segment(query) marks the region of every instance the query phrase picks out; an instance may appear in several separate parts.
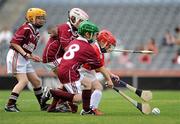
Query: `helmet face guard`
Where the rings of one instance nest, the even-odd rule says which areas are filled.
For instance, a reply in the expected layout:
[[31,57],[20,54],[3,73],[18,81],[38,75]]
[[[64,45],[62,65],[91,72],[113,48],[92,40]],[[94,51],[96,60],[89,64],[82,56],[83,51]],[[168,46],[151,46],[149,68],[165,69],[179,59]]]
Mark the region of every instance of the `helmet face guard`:
[[97,35],[95,34],[99,32],[99,28],[93,23],[89,21],[85,21],[81,22],[81,23],[78,29],[78,33],[83,37],[85,37],[85,33],[86,35],[87,31],[90,35],[90,37],[91,38],[87,39],[89,43],[95,42],[93,41],[95,40],[94,37],[95,36]]
[[99,42],[101,49],[103,53],[108,52],[110,52],[115,48],[116,44],[116,39],[115,38],[110,31],[106,30],[101,30],[103,31],[100,31],[97,37],[97,41]]
[[37,26],[41,26],[43,25],[36,24],[36,19],[40,19],[45,21],[46,19],[46,17],[47,15],[45,10],[38,8],[31,8],[27,10],[26,15],[25,17],[27,21]]
[[79,8],[74,8],[70,10],[69,13],[69,20],[72,25],[76,27],[77,26],[79,25],[77,24],[83,21],[90,19],[89,18],[88,14],[86,12]]
[[97,36],[98,32],[94,33],[95,34],[91,33],[91,35],[89,39],[88,40],[89,43],[92,43],[96,41]]

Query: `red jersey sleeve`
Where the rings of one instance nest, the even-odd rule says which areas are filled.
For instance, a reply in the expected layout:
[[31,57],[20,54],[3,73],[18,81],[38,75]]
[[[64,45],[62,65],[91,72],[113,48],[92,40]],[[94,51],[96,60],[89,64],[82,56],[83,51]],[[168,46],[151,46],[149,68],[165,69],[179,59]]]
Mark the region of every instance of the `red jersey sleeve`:
[[98,58],[99,60],[100,58],[100,62],[103,67],[105,63],[104,60],[104,53],[102,53],[98,45],[99,44],[93,44],[93,47],[95,51]]
[[[95,53],[95,55],[99,62],[100,66],[100,67],[104,66],[104,62],[105,64],[104,59],[104,55],[105,54],[101,53],[100,49],[97,44],[93,44],[92,46],[93,46]],[[95,69],[91,66],[93,65],[91,65],[87,63],[83,65],[83,67],[89,70]]]

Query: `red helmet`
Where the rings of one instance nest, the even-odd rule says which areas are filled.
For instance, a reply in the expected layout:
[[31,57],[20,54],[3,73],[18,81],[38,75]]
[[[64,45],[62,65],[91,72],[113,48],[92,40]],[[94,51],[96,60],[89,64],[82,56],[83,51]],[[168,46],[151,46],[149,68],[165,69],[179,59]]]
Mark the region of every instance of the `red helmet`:
[[102,47],[109,49],[109,48],[112,49],[116,46],[116,39],[110,31],[106,30],[101,30],[103,31],[100,31],[97,37],[97,41],[101,44],[102,43],[105,45]]

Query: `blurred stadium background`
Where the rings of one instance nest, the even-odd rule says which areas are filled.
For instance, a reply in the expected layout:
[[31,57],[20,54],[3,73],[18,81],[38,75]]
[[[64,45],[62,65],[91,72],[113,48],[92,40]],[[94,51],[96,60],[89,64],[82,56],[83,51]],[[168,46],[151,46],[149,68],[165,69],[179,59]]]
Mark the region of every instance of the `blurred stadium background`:
[[[180,42],[180,4],[179,0],[103,0],[0,0],[0,28],[1,33],[6,26],[12,33],[25,21],[24,14],[29,7],[39,7],[45,9],[48,14],[46,26],[41,29],[42,38],[36,51],[37,55],[41,55],[48,36],[45,32],[48,26],[58,24],[67,21],[67,14],[69,9],[76,7],[82,8],[84,10],[89,14],[91,20],[97,24],[98,24],[101,29],[109,29],[118,39],[117,49],[146,49],[155,51],[154,55],[131,54],[121,53],[113,53],[106,56],[107,67],[115,73],[119,75],[122,79],[139,88],[148,89],[180,89],[180,60],[179,56]],[[0,39],[0,89],[7,89],[12,88],[13,82],[15,79],[6,74],[6,56],[8,49],[9,42],[2,39]],[[44,83],[55,82],[53,75],[45,70],[42,64],[33,63],[38,73],[42,78]],[[155,48],[154,46],[152,42],[155,42]]]

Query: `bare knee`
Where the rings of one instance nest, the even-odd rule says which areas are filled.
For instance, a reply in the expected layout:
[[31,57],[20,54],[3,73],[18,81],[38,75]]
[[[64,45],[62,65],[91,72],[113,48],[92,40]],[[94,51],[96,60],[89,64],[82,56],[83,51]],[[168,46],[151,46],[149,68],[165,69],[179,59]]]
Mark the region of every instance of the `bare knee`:
[[85,90],[86,89],[91,89],[92,85],[91,87],[91,83],[85,83],[83,85]]
[[103,88],[101,84],[98,80],[94,80],[92,83],[92,89],[95,90],[101,90],[102,92]]
[[28,83],[29,82],[27,78],[26,77],[22,77],[18,76],[19,77],[16,77],[18,81],[18,82],[13,89],[12,92],[19,93],[21,92]]
[[34,88],[37,88],[41,86],[41,79],[39,78],[35,78],[32,82],[31,80],[31,84],[32,84]]
[[75,96],[74,94],[73,101],[73,102],[80,103],[82,100],[82,95],[80,94],[76,94]]
[[27,84],[29,81],[26,75],[24,74],[18,74],[15,76],[18,81],[18,84]]
[[88,78],[85,77],[81,82],[84,87],[84,89],[91,89],[92,87],[92,81]]

